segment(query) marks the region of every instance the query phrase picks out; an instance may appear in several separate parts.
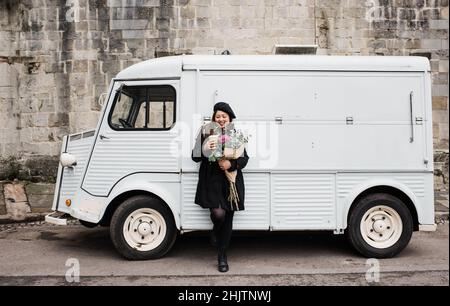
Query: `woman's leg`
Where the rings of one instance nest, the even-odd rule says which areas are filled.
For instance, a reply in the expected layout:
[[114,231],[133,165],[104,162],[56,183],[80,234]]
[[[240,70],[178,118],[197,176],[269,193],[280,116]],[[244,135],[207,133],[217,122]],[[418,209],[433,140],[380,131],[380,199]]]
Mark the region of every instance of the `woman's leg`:
[[234,211],[226,211],[225,213],[224,220],[220,229],[218,238],[218,247],[225,250],[229,247],[229,244],[231,239],[233,223]]
[[226,252],[228,248],[231,239],[234,211],[227,211],[225,215],[225,219],[220,229],[218,236],[218,270],[221,272],[227,272],[229,269]]
[[220,207],[218,208],[214,208],[210,209],[210,217],[212,221],[214,226],[213,229],[214,233],[218,234],[223,224],[226,219],[226,211]]

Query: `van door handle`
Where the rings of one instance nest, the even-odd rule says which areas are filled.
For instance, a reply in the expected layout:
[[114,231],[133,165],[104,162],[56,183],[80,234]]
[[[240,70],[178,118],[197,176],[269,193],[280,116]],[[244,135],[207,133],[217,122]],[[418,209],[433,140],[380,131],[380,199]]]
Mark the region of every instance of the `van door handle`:
[[413,91],[411,91],[409,96],[410,102],[410,121],[411,131],[410,142],[411,144],[414,140],[414,130],[413,113]]
[[100,136],[99,136],[101,140],[107,139],[111,139],[108,137],[100,134]]

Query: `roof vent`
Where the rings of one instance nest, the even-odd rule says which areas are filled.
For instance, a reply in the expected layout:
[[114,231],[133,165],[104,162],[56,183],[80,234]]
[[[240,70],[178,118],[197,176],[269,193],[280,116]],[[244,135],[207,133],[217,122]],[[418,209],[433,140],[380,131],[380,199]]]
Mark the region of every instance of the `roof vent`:
[[286,55],[290,54],[299,55],[315,55],[317,50],[318,45],[275,45],[274,50],[274,54],[282,54]]

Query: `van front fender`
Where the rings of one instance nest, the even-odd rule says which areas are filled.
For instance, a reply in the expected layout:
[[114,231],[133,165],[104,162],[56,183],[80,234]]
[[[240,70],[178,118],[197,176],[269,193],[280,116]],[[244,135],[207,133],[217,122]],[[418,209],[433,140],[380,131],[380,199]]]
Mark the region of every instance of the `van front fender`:
[[175,223],[178,229],[180,228],[180,175],[176,173],[138,173],[136,174],[128,175],[120,180],[111,190],[107,198],[107,204],[102,213],[102,217],[113,200],[127,192],[140,191],[146,192],[155,195],[163,200],[169,207],[173,214]]

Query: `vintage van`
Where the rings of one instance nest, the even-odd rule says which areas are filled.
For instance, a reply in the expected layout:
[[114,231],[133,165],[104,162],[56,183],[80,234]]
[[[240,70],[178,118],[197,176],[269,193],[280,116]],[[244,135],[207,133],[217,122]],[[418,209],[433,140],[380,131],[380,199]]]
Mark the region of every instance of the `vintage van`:
[[213,105],[220,100],[230,103],[238,118],[234,121],[237,128],[251,136],[246,148],[251,160],[243,171],[246,189],[246,210],[236,213],[234,223],[235,230],[279,231],[308,230],[328,230],[338,234],[346,233],[353,247],[364,256],[381,258],[394,256],[406,247],[414,230],[435,231],[434,212],[431,86],[429,60],[421,57],[312,56],[269,55],[264,56],[190,55],[151,59],[126,68],[113,79],[96,130],[64,136],[53,206],[54,212],[45,218],[49,223],[66,224],[68,214],[87,226],[110,226],[111,238],[118,252],[128,259],[151,259],[161,257],[170,250],[178,234],[188,231],[207,230],[212,227],[208,212],[194,203],[199,165],[191,161],[191,151],[199,128],[211,119]]

